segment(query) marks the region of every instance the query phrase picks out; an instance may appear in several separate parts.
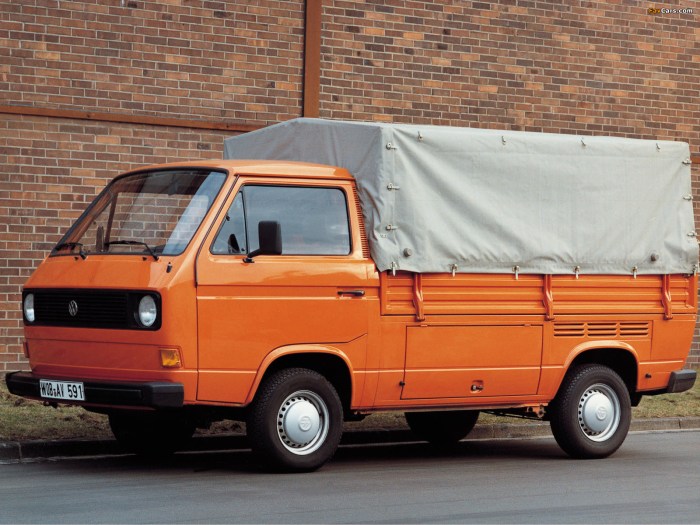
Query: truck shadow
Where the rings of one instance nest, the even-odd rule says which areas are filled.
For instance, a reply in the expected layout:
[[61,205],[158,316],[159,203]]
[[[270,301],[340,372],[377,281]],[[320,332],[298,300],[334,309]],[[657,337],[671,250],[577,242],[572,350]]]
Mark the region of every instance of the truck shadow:
[[424,442],[353,445],[341,447],[333,458],[333,462],[347,462],[368,460],[391,461],[398,461],[410,459],[423,459],[475,460],[494,457],[531,460],[563,459],[567,457],[556,444],[554,439],[505,439],[483,440],[466,440],[449,447],[437,447]]
[[[537,439],[504,439],[463,441],[449,448],[438,448],[423,442],[346,445],[340,447],[334,457],[321,471],[364,469],[371,465],[377,465],[384,469],[409,467],[418,463],[425,465],[446,463],[463,463],[466,467],[498,459],[509,459],[526,464],[551,460],[556,461],[568,459],[552,439],[541,438]],[[271,471],[262,468],[249,449],[180,452],[170,457],[161,458],[129,455],[95,458],[91,460],[73,458],[74,468],[95,469],[109,468],[141,474],[188,470],[195,473],[214,472],[269,475]]]

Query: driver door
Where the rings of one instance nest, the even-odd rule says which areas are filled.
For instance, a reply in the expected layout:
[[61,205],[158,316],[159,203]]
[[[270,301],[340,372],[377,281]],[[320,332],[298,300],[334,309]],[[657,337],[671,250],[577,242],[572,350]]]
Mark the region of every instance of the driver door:
[[[332,187],[313,180],[240,181],[228,209],[211,241],[200,254],[197,265],[197,301],[199,333],[199,377],[198,400],[211,402],[244,403],[263,360],[290,352],[327,352],[329,348],[336,349],[358,368],[364,368],[368,313],[367,298],[364,294],[370,262],[363,257],[360,242],[353,242],[354,220],[349,213],[355,197],[349,182],[340,181]],[[246,255],[258,248],[258,224],[262,221],[277,221],[281,227],[282,255],[258,255],[246,263]]]

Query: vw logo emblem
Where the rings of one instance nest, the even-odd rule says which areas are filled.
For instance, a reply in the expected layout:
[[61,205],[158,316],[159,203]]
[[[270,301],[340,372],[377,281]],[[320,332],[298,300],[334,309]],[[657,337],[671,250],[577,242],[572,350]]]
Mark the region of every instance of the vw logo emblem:
[[603,421],[607,418],[608,412],[606,408],[607,407],[601,406],[596,409],[596,416],[599,421]]
[[300,430],[306,432],[310,430],[312,425],[311,418],[305,415],[300,418],[299,422],[299,426]]
[[75,317],[77,315],[78,311],[78,305],[76,301],[75,300],[71,300],[68,305],[68,311],[71,317]]

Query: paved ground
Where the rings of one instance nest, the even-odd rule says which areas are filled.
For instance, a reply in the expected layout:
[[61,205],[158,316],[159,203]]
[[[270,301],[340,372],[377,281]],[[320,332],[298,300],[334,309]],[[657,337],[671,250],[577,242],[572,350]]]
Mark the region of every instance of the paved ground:
[[53,522],[58,523],[186,523],[348,523],[697,523],[700,516],[700,431],[668,432],[632,433],[617,454],[605,460],[578,461],[566,458],[551,438],[491,439],[463,442],[455,453],[438,453],[423,443],[342,446],[335,459],[316,474],[286,475],[260,473],[247,451],[180,453],[167,464],[149,464],[132,456],[72,459],[0,465],[1,523]]

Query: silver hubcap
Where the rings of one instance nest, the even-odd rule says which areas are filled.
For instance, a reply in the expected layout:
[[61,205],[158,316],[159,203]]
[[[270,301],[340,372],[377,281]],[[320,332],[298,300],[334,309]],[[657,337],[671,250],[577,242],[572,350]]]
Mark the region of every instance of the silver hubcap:
[[580,398],[578,406],[578,420],[580,428],[589,439],[596,442],[602,442],[613,436],[619,426],[621,414],[620,403],[617,395],[612,388],[603,384],[594,384],[587,389]]
[[295,392],[286,398],[279,408],[277,416],[277,430],[279,438],[286,449],[298,455],[306,455],[318,450],[325,441],[328,433],[329,415],[325,402],[314,392],[304,390]]

